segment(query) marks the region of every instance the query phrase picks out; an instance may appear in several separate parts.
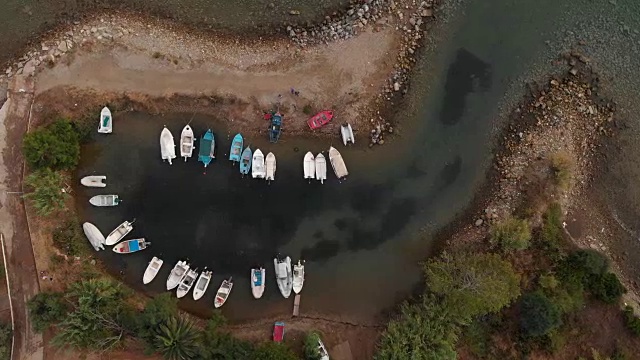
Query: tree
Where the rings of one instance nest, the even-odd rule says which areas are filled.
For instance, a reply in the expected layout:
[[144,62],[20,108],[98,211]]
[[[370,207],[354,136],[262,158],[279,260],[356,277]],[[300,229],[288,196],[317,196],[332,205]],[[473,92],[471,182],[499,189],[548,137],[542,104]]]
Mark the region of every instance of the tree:
[[197,330],[191,322],[182,317],[172,317],[167,322],[160,325],[155,336],[155,349],[167,359],[174,360],[184,360],[195,359],[198,353],[199,341],[199,334]]
[[178,307],[177,305],[178,299],[174,297],[172,293],[163,293],[148,301],[144,309],[137,318],[137,323],[138,333],[141,338],[146,341],[149,346],[153,348],[156,332],[160,325],[166,324],[169,320],[178,316]]
[[491,239],[492,243],[499,245],[504,251],[509,252],[516,250],[523,250],[529,247],[531,236],[531,231],[527,220],[515,218],[509,218],[496,225],[491,229]]
[[312,331],[308,333],[305,339],[303,348],[305,360],[320,360],[321,356],[320,352],[318,348],[320,338],[317,332]]
[[201,345],[199,349],[199,354],[198,359],[207,360],[248,360],[253,359],[252,354],[254,350],[250,343],[234,338],[230,334],[219,330],[219,326],[224,322],[224,318],[218,313],[214,313],[214,317],[208,321],[201,338]]
[[62,320],[67,313],[67,307],[62,293],[42,292],[37,294],[27,302],[27,305],[31,322],[34,330],[41,332],[45,330],[50,326]]
[[591,279],[589,289],[593,296],[602,301],[609,304],[613,304],[617,302],[626,291],[626,290],[615,274],[611,273],[605,273]]
[[520,327],[525,336],[541,336],[547,334],[552,330],[558,327],[561,323],[561,312],[557,307],[547,296],[540,292],[529,293],[523,296],[520,303]]
[[60,210],[65,208],[65,198],[69,195],[63,191],[64,183],[64,179],[62,175],[47,168],[36,171],[28,176],[25,182],[27,186],[33,188],[33,191],[24,195],[24,197],[31,200],[38,214],[45,217],[55,211]]
[[77,133],[72,124],[67,120],[61,119],[44,128],[38,129],[25,135],[23,139],[23,150],[27,162],[33,169],[46,168],[50,168],[54,170],[73,169],[78,163],[80,152],[79,138]]
[[252,358],[254,360],[297,360],[297,357],[293,351],[286,346],[286,345],[274,342],[266,342],[258,346],[254,352]]
[[0,360],[11,360],[11,352],[13,333],[12,329],[11,324],[0,324]]

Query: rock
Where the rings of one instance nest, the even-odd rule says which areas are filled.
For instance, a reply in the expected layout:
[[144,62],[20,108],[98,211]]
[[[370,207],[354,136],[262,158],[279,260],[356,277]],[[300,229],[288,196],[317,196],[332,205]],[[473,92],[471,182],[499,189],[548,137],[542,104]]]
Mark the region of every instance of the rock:
[[5,74],[10,75],[12,72],[12,68],[10,67],[5,70]]
[[570,69],[569,72],[570,74],[574,75],[574,76],[578,74],[578,69],[574,67]]
[[431,9],[423,9],[421,13],[421,16],[424,17],[432,17],[433,15],[433,10]]
[[43,43],[41,47],[42,51],[48,51],[49,49],[50,48]]
[[416,25],[416,21],[415,18],[411,17],[409,21],[412,26]]
[[60,41],[57,46],[57,47],[60,52],[65,52],[69,49],[68,48],[66,41]]
[[369,10],[369,6],[366,4],[364,4],[362,8],[365,12],[368,12]]
[[553,86],[558,86],[559,84],[559,82],[557,80],[553,79],[550,81],[550,85]]
[[347,15],[350,16],[354,16],[352,15],[356,12],[355,11],[354,9],[350,9],[347,11]]
[[300,15],[300,11],[296,10],[290,10],[289,13],[291,15]]
[[483,223],[484,222],[483,219],[477,219],[475,222],[475,226],[481,226]]
[[92,27],[91,30],[92,33],[96,33],[97,32],[97,28],[96,27]]
[[400,84],[397,82],[396,81],[393,85],[394,91],[399,91],[400,89]]

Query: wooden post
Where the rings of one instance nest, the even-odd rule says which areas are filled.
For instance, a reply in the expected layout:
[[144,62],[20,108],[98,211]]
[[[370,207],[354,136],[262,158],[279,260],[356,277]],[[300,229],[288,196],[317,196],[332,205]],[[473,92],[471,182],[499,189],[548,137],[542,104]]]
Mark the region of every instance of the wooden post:
[[293,316],[298,316],[299,314],[300,294],[296,294],[294,301],[293,314]]

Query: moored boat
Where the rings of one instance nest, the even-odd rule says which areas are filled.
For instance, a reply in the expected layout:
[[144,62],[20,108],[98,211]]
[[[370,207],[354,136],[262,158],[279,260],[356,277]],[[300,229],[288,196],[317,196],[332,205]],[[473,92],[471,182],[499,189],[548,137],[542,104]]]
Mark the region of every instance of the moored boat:
[[112,194],[110,195],[97,195],[92,197],[89,201],[91,205],[102,207],[114,206],[118,205],[121,201],[118,195],[114,195]]
[[154,256],[149,263],[144,273],[143,278],[143,284],[147,284],[151,282],[157,275],[159,271],[163,264],[163,260],[159,258]]
[[94,176],[87,176],[83,177],[80,181],[83,186],[89,187],[102,188],[106,187],[106,183],[103,181],[106,181],[106,176],[92,175]]
[[215,159],[215,137],[211,129],[208,129],[206,133],[201,137],[199,148],[198,160],[203,163],[205,168],[210,164],[213,159]]
[[265,286],[265,274],[266,272],[264,268],[260,267],[261,268],[255,268],[251,269],[251,287],[252,293],[255,299],[261,298],[264,292]]
[[192,294],[194,300],[199,300],[203,296],[207,289],[211,280],[212,275],[212,271],[207,271],[205,267],[205,271],[202,272],[198,278],[197,282],[196,282],[194,290]]
[[252,177],[255,178],[265,178],[266,173],[265,166],[264,156],[260,149],[255,149],[257,150],[253,153],[252,164]]
[[177,287],[178,285],[186,275],[186,274],[189,269],[189,264],[185,261],[182,260],[177,262],[173,269],[172,269],[168,278],[166,282],[166,289],[171,290]]
[[280,291],[283,297],[287,298],[290,296],[292,289],[292,281],[291,260],[288,256],[283,259],[279,259],[278,257],[274,258],[274,264],[277,283]]
[[315,178],[315,162],[313,154],[311,152],[307,152],[304,157],[303,162],[304,179],[311,179]]
[[100,133],[112,133],[113,123],[112,115],[110,109],[109,110],[106,106],[102,108],[100,115],[100,121],[98,131]]
[[352,127],[350,123],[345,123],[341,125],[341,132],[343,143],[346,147],[348,143],[355,144],[355,140]]
[[196,270],[190,269],[185,276],[181,281],[178,286],[176,293],[177,294],[177,298],[181,298],[185,296],[189,291],[195,282],[198,277],[198,274]]
[[127,254],[136,252],[141,251],[147,248],[151,244],[150,242],[146,242],[144,238],[140,238],[138,239],[133,239],[124,241],[114,246],[112,250],[117,253],[122,254]]
[[229,296],[233,286],[232,276],[227,280],[223,280],[223,281],[216,294],[214,302],[214,307],[217,308],[221,307],[227,300]]
[[269,138],[271,143],[276,143],[278,140],[280,136],[282,131],[281,126],[282,128],[282,115],[278,112],[271,114],[271,124],[269,128]]
[[345,163],[341,155],[336,148],[330,147],[329,152],[329,157],[333,170],[339,180],[343,180],[348,176],[348,171]]
[[318,154],[315,158],[315,176],[317,180],[319,180],[322,185],[325,179],[326,181],[327,175],[327,171],[326,160],[323,154],[322,153],[318,153]]
[[133,222],[125,221],[117,227],[106,237],[105,242],[106,245],[110,246],[114,245],[124,238],[128,234],[133,230],[133,225],[132,227]]
[[235,163],[236,162],[240,162],[243,146],[243,139],[242,135],[239,133],[234,136],[232,142],[229,155],[229,160]]
[[276,166],[276,159],[275,155],[271,152],[269,152],[266,157],[265,164],[266,162],[266,174],[265,178],[267,181],[271,181],[275,180]]
[[251,169],[252,156],[252,152],[249,146],[243,150],[241,157],[240,166],[240,173],[244,175],[247,175]]
[[160,140],[161,160],[167,160],[170,165],[172,164],[172,159],[176,158],[175,148],[175,144],[173,136],[169,130],[165,126],[161,132],[160,136]]
[[83,223],[83,230],[87,238],[96,251],[104,250],[105,239],[103,235],[100,231],[94,224],[87,222]]
[[187,124],[183,129],[181,133],[180,143],[180,147],[181,157],[183,157],[185,161],[192,156],[195,145],[194,146],[195,141],[194,134],[192,128]]
[[304,282],[305,273],[304,270],[304,266],[301,260],[299,260],[298,263],[293,266],[293,276],[292,285],[293,291],[297,294],[301,292]]

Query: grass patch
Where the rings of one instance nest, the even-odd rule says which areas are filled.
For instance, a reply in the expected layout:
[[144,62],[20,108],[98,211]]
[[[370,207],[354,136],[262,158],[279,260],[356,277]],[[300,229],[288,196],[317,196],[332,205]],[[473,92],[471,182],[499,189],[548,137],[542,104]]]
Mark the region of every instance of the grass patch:
[[306,104],[303,108],[302,110],[304,114],[309,115],[313,114],[313,109],[311,105],[310,104]]
[[77,219],[72,219],[66,221],[53,232],[53,242],[56,247],[65,254],[71,256],[77,256],[83,253],[87,249],[86,242],[79,223]]
[[568,153],[564,152],[558,152],[551,155],[549,159],[551,164],[550,165],[553,172],[555,184],[561,189],[565,190],[569,187],[573,174],[573,170],[574,166],[573,161],[571,157]]
[[492,227],[491,232],[491,242],[495,245],[499,245],[503,251],[510,252],[517,250],[523,250],[529,247],[531,238],[531,230],[527,221],[527,220],[511,217],[503,221]]

